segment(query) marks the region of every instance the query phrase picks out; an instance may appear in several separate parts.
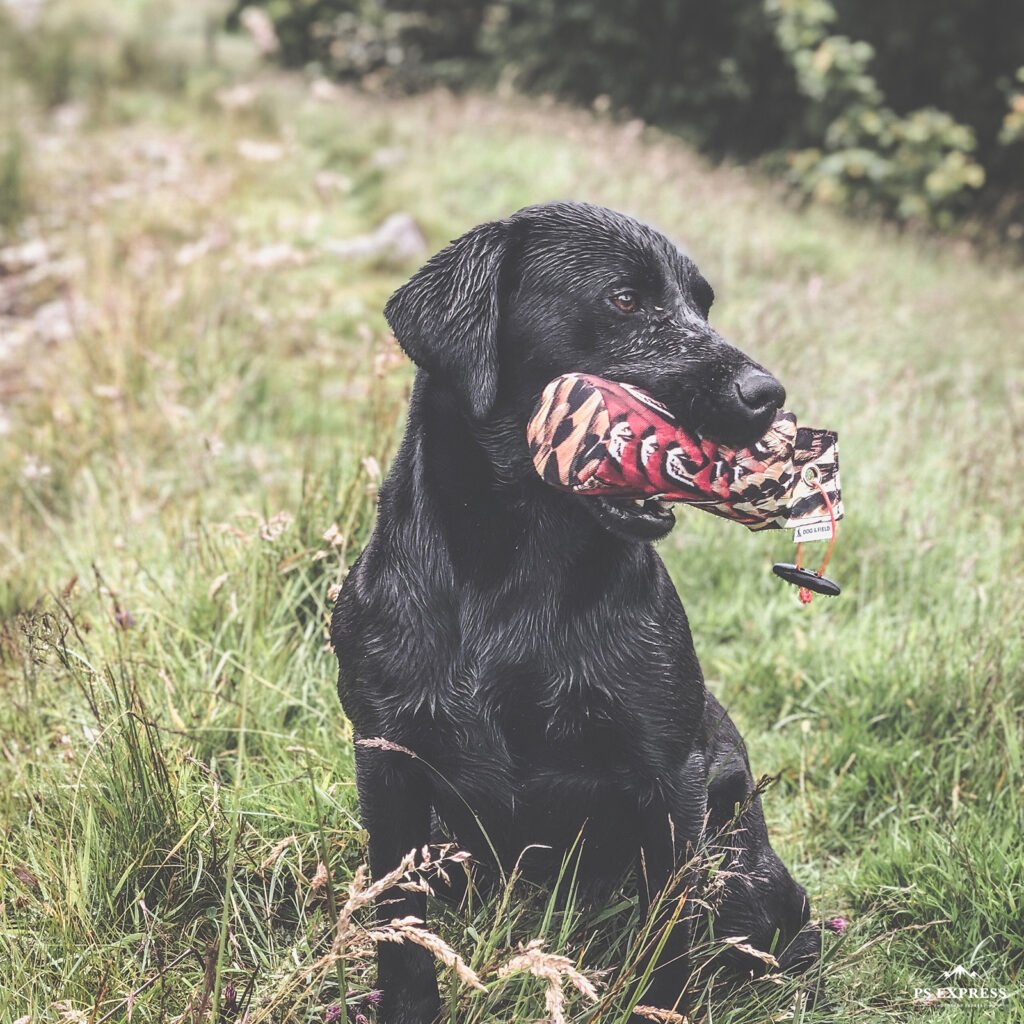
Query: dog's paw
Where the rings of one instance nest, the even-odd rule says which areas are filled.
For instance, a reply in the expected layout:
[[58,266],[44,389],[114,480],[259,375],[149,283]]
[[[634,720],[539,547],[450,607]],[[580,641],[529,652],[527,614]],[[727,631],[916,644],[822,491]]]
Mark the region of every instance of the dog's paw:
[[377,1024],[436,1024],[440,1016],[441,1006],[436,986],[432,992],[417,993],[397,992],[395,998],[389,999],[386,990],[382,994],[376,1017]]

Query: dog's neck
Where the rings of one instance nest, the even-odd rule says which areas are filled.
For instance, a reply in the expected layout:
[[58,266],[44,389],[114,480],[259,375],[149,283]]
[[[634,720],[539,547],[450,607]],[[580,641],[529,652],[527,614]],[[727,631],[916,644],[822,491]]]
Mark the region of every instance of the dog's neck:
[[484,584],[514,575],[540,577],[553,586],[565,575],[585,572],[588,578],[604,569],[612,579],[616,567],[643,557],[644,545],[632,544],[608,534],[587,512],[578,499],[551,489],[538,478],[530,460],[524,429],[514,413],[500,413],[480,423],[469,419],[449,390],[435,384],[421,372],[413,392],[406,435],[381,498],[397,509],[403,491],[409,500],[402,514],[432,516],[448,549],[452,566],[459,577]]

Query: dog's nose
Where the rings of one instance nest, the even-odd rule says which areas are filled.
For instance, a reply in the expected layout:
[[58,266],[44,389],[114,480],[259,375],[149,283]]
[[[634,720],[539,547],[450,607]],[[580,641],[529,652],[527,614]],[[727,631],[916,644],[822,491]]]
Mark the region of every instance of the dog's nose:
[[734,381],[737,392],[742,404],[750,415],[757,416],[778,409],[785,403],[786,391],[777,379],[761,370],[747,366]]

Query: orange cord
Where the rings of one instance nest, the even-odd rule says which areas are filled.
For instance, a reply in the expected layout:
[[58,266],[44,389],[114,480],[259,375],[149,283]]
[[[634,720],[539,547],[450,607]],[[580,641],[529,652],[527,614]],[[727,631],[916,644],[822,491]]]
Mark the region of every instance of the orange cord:
[[[837,531],[837,523],[833,507],[828,495],[818,479],[808,481],[820,494],[830,515],[831,534],[828,547],[816,575],[822,576],[828,564],[834,549]],[[798,592],[799,600],[805,605],[810,603],[813,598],[813,594],[807,587],[801,587]],[[797,569],[802,568],[803,552],[803,543],[801,542],[797,547],[795,564]]]

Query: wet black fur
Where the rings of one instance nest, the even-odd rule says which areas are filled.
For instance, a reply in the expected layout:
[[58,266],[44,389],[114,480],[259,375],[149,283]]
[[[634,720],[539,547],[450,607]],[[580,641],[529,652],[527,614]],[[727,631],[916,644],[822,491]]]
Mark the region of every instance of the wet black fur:
[[[389,300],[385,313],[401,345],[418,366],[405,436],[380,495],[375,532],[345,583],[334,613],[333,639],[340,663],[339,694],[357,737],[383,737],[414,750],[423,759],[357,746],[357,780],[373,875],[385,874],[408,851],[428,843],[437,822],[484,866],[496,855],[507,871],[519,860],[529,876],[548,880],[582,829],[579,873],[591,898],[606,896],[635,866],[642,894],[660,891],[696,844],[727,826],[738,807],[749,803],[729,841],[725,866],[735,872],[715,917],[715,934],[741,936],[801,970],[815,963],[821,935],[808,921],[807,898],[771,849],[742,740],[724,710],[706,690],[682,604],[642,521],[552,489],[538,478],[529,460],[524,424],[545,383],[562,372],[584,371],[639,385],[664,402],[686,426],[738,445],[758,437],[785,394],[772,377],[718,335],[706,320],[714,294],[693,263],[661,234],[621,214],[585,204],[559,203],[524,209],[506,220],[480,225],[436,255]],[[428,1024],[440,1012],[434,962],[417,946],[383,944],[379,949],[380,1020],[392,1024]],[[645,1002],[671,1007],[685,984],[688,925],[675,930]],[[395,890],[382,910],[383,917],[426,916],[423,896]],[[770,408],[753,410],[736,396],[743,375],[767,389]],[[639,311],[622,313],[612,299],[628,288],[639,298]],[[737,956],[740,971],[758,971],[760,962]]]

